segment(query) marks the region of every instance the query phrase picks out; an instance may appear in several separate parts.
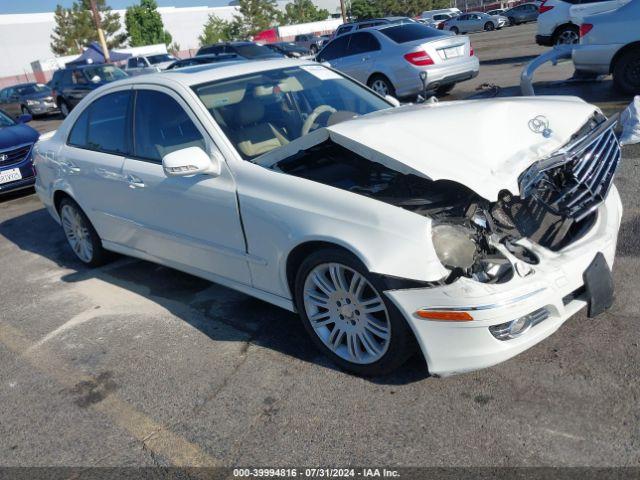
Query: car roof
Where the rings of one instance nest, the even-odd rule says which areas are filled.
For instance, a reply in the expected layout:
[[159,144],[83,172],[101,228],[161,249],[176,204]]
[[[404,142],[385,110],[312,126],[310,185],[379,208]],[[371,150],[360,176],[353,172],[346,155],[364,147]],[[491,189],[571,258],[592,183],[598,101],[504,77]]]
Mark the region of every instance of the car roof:
[[191,66],[175,70],[170,70],[138,76],[134,76],[113,82],[119,85],[145,83],[167,84],[172,82],[176,82],[188,87],[203,83],[230,78],[238,76],[289,67],[305,65],[319,65],[311,61],[303,61],[283,58],[279,59],[251,60],[252,61],[243,60]]

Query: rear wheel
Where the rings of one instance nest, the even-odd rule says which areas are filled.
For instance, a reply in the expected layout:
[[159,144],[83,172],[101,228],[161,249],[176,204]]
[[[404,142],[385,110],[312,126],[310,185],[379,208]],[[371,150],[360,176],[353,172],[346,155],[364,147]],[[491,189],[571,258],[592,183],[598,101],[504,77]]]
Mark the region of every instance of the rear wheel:
[[442,96],[446,95],[450,92],[452,91],[455,86],[455,82],[454,84],[443,85],[437,88],[435,92],[437,96]]
[[459,29],[458,28],[454,26],[455,27],[451,27],[450,30],[452,32],[456,35],[460,34],[459,33]]
[[640,94],[640,47],[623,53],[616,63],[613,70],[613,78],[614,86],[619,90],[624,93],[633,95]]
[[376,74],[371,77],[367,83],[368,86],[377,93],[382,96],[390,95],[396,97],[395,89],[393,85],[387,77],[381,74]]
[[305,328],[318,348],[342,368],[360,375],[382,375],[390,372],[404,363],[414,351],[415,341],[406,321],[393,304],[382,294],[384,287],[378,279],[372,275],[360,261],[347,252],[337,249],[324,249],[313,253],[303,262],[296,276],[295,289],[296,305]]
[[102,243],[97,233],[89,220],[77,204],[69,198],[65,198],[60,202],[59,212],[63,230],[70,246],[78,259],[88,266],[94,267],[102,265],[107,259],[107,253],[102,246]]
[[484,26],[484,30],[487,31],[493,31],[495,28],[494,24],[491,22],[487,22]]
[[579,30],[577,26],[573,25],[566,25],[561,27],[555,32],[554,37],[554,45],[567,45],[578,44],[580,39],[579,34]]

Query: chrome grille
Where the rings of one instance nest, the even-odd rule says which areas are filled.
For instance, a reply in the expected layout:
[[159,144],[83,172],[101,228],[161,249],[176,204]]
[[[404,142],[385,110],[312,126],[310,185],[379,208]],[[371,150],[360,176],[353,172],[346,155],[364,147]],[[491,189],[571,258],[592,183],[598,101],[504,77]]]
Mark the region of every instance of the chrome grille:
[[619,117],[615,116],[605,122],[599,124],[587,134],[561,149],[548,159],[533,165],[521,178],[521,193],[523,198],[532,195],[555,214],[572,218],[579,221],[588,215],[604,201],[612,184],[621,156],[620,147],[614,129]]
[[25,159],[30,153],[33,144],[24,144],[17,147],[11,148],[13,149],[0,150],[0,166],[7,166],[19,163]]

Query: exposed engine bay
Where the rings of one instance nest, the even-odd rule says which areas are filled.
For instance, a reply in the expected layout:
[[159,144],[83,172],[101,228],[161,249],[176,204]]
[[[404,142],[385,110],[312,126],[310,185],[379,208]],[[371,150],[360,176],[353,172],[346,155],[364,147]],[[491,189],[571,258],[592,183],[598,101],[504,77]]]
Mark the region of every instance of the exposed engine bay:
[[542,191],[523,199],[503,190],[497,202],[490,202],[462,184],[447,180],[434,181],[411,174],[403,174],[365,158],[329,139],[321,143],[278,162],[274,168],[283,172],[373,198],[433,219],[433,243],[441,263],[452,272],[444,282],[449,283],[463,275],[484,283],[500,283],[508,281],[514,276],[514,263],[536,264],[539,260],[534,253],[517,242],[523,238],[555,251],[562,249],[587,233],[595,221],[596,215],[593,211],[579,219],[554,212],[541,199]]

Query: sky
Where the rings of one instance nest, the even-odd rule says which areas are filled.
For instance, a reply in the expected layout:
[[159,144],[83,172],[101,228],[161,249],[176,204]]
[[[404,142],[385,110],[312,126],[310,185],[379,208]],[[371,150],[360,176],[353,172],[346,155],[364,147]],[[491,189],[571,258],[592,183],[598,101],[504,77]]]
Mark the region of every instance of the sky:
[[[61,4],[66,7],[70,6],[74,0],[0,0],[0,14],[28,13],[45,12],[50,12],[54,11],[57,4]],[[198,6],[221,6],[228,5],[229,0],[156,0],[159,6],[173,6],[177,7]],[[107,4],[114,9],[123,9],[131,5],[139,2],[135,0],[107,0]]]

